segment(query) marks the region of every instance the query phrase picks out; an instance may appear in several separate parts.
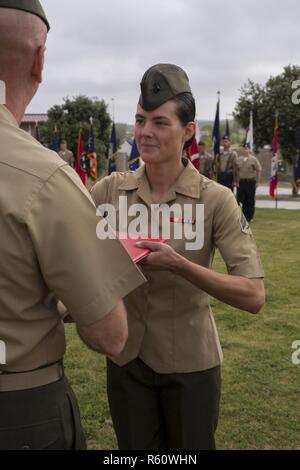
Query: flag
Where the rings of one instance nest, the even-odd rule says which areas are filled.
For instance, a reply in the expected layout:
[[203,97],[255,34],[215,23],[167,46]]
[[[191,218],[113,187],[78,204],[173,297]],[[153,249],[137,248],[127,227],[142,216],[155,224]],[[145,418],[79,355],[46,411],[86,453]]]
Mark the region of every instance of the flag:
[[297,156],[295,164],[294,173],[294,175],[295,187],[297,191],[299,187],[300,189],[300,137],[299,135],[298,145]]
[[134,171],[138,169],[140,165],[140,157],[138,149],[136,144],[136,140],[134,139],[132,147],[131,152],[129,159],[129,169],[132,171]]
[[40,135],[39,126],[37,122],[36,122],[35,137],[38,142],[42,142],[40,140]]
[[84,185],[86,186],[87,179],[86,168],[86,160],[87,160],[85,152],[83,140],[82,135],[82,129],[80,128],[78,136],[77,148],[76,163],[75,168],[77,173],[81,179]]
[[52,142],[52,147],[51,145],[52,150],[58,153],[60,149],[60,140],[56,126],[55,127]]
[[253,113],[251,110],[250,115],[250,121],[248,131],[247,130],[246,144],[250,150],[251,148],[252,152],[254,148],[254,135],[253,118]]
[[108,175],[112,174],[111,173],[116,171],[116,160],[115,162],[117,150],[117,145],[116,132],[115,123],[113,123],[109,147]]
[[197,141],[196,142],[196,137],[195,134],[192,143],[189,147],[185,149],[185,152],[187,156],[197,170],[201,169],[200,168],[200,159]]
[[89,136],[88,147],[88,155],[87,155],[89,162],[89,172],[90,176],[94,179],[97,179],[97,157],[95,149],[95,145],[94,134],[93,124],[91,123]]
[[278,174],[277,170],[278,152],[278,115],[276,115],[276,119],[274,133],[272,147],[272,154],[271,169],[271,173],[269,191],[270,196],[274,198],[278,184]]
[[214,125],[213,130],[213,137],[212,141],[213,153],[214,160],[215,172],[218,176],[219,171],[220,161],[220,99],[218,99],[216,112]]
[[229,137],[227,138],[230,139],[230,128],[228,118],[226,118],[226,123],[225,136]]

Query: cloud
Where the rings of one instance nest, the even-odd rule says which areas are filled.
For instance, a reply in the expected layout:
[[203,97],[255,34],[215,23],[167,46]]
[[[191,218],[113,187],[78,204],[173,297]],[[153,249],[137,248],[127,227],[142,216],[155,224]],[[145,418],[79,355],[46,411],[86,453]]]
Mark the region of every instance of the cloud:
[[222,92],[221,114],[232,112],[241,86],[249,79],[263,83],[272,75],[280,73],[284,64],[299,63],[297,19],[300,13],[300,5],[297,0],[285,0],[284,4],[270,0],[257,1],[239,0],[228,0],[224,3],[219,0],[154,0],[147,2],[136,0],[42,0],[51,25],[47,48],[47,63],[45,71],[45,82],[29,108],[35,112],[44,112],[52,105],[61,103],[64,96],[73,96],[80,94],[102,98],[110,104],[112,96],[115,100],[116,120],[132,123],[139,92],[139,84],[144,71],[154,63],[173,62],[183,67],[188,73],[198,106],[198,117],[213,119],[215,113],[216,93],[219,88]]

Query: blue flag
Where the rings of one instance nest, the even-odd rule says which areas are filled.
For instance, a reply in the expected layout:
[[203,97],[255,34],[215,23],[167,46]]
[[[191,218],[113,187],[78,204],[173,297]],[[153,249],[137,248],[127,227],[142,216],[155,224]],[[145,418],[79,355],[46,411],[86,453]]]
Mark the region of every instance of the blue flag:
[[55,128],[52,141],[52,147],[51,145],[52,150],[58,153],[60,149],[60,140],[57,129]]
[[228,119],[226,117],[226,123],[225,136],[229,137],[227,138],[230,139],[230,128]]
[[140,157],[138,149],[136,144],[136,140],[134,139],[131,152],[129,159],[129,169],[132,171],[134,171],[138,169],[140,165]]
[[109,157],[108,166],[108,175],[112,174],[111,173],[116,171],[116,161],[117,145],[116,132],[115,123],[113,123],[109,147]]
[[218,100],[215,119],[213,131],[213,141],[212,139],[213,148],[214,162],[216,175],[219,171],[219,167],[220,147],[220,100]]

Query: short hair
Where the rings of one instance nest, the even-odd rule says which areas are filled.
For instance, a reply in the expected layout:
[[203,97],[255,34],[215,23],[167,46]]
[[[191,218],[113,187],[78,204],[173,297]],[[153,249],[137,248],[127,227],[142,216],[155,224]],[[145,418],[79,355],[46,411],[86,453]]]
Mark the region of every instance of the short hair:
[[188,92],[185,92],[178,95],[171,100],[175,102],[177,106],[176,107],[176,113],[182,125],[185,126],[190,122],[195,120],[196,111],[196,107],[195,100],[192,94]]
[[[196,112],[196,107],[195,100],[192,94],[193,93],[186,92],[176,95],[171,101],[176,102],[176,114],[180,121],[182,126],[186,126],[190,122],[195,120]],[[189,140],[184,143],[184,149],[186,149],[192,145],[195,135],[193,135]]]

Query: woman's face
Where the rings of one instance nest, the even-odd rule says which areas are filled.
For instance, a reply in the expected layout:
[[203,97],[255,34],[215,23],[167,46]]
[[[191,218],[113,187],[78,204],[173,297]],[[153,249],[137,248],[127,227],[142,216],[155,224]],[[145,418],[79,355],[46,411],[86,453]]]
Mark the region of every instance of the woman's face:
[[176,104],[172,101],[168,101],[158,108],[152,111],[146,111],[138,105],[137,110],[135,128],[135,138],[141,157],[145,163],[160,163],[170,161],[182,157],[184,143],[194,134],[194,122],[189,123],[186,127],[183,127],[176,113]]

